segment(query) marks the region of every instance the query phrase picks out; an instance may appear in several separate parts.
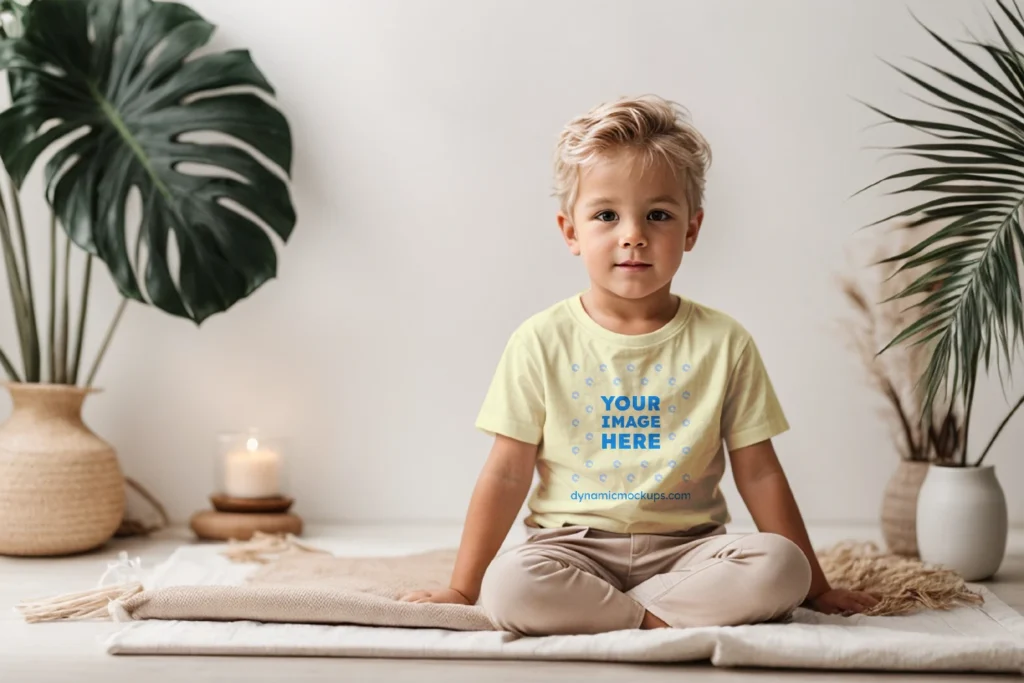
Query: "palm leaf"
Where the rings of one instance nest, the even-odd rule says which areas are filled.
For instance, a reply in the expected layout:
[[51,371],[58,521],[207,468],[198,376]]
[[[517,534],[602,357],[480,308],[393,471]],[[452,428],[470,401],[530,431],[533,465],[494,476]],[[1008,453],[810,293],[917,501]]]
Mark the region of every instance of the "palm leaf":
[[[80,247],[104,260],[123,296],[154,305],[170,313],[199,322],[234,305],[276,275],[277,258],[273,237],[287,242],[296,221],[287,183],[292,157],[291,133],[285,117],[265,99],[275,92],[244,49],[190,57],[208,41],[215,27],[190,9],[177,3],[145,0],[35,0],[25,13],[25,34],[0,54],[0,68],[8,69],[13,105],[0,115],[0,156],[19,185],[42,152],[53,152],[45,170],[48,199],[68,236]],[[134,187],[142,198],[139,252],[130,253],[125,203]],[[215,168],[214,173],[189,171],[189,163]]]
[[899,116],[871,107],[889,121],[939,140],[931,142],[915,142],[895,147],[896,153],[926,163],[887,176],[863,189],[883,184],[893,196],[910,192],[921,199],[877,223],[908,216],[913,227],[941,224],[942,228],[882,262],[901,264],[896,273],[920,268],[925,271],[892,298],[905,298],[927,290],[932,293],[915,306],[927,306],[927,311],[896,334],[879,354],[900,343],[931,343],[934,350],[921,379],[929,407],[941,391],[963,397],[969,413],[980,360],[985,359],[986,369],[993,354],[1009,368],[1014,349],[1024,336],[1024,310],[1019,279],[1018,252],[1024,245],[1020,214],[1024,203],[1024,61],[1009,35],[1024,39],[1024,24],[1002,0],[996,0],[1010,28],[1006,28],[989,12],[1000,39],[986,42],[975,40],[967,46],[982,50],[977,58],[925,27],[926,31],[959,62],[963,74],[925,64],[931,75],[926,78],[894,66],[930,99],[917,98],[931,108],[936,116]]

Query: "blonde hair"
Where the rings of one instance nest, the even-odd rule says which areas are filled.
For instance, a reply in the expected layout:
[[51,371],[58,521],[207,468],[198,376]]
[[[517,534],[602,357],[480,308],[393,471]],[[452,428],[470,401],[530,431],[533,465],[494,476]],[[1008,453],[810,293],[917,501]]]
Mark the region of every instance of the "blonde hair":
[[555,152],[554,171],[555,182],[554,195],[559,199],[562,211],[570,216],[577,197],[581,169],[616,149],[625,149],[638,153],[645,169],[661,157],[677,176],[681,173],[685,176],[685,193],[691,218],[703,205],[705,176],[711,162],[711,149],[706,139],[693,125],[687,111],[679,104],[654,95],[627,97],[601,104],[566,124],[559,137]]

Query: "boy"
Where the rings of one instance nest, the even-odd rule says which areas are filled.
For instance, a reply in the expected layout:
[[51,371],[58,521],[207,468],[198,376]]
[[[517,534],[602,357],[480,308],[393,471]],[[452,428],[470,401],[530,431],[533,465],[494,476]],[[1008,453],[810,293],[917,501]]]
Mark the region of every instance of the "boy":
[[[569,123],[559,138],[555,163],[558,227],[571,252],[584,260],[591,288],[531,317],[512,334],[475,424],[496,439],[472,497],[449,589],[411,592],[403,601],[481,604],[497,627],[523,635],[594,633],[622,629],[746,624],[783,618],[801,603],[826,613],[863,611],[878,602],[871,594],[831,589],[819,566],[770,439],[789,428],[750,333],[727,315],[672,293],[672,280],[685,254],[695,246],[703,218],[703,189],[711,150],[679,105],[651,95],[604,104]],[[728,535],[724,527],[731,519],[719,486],[727,448],[737,487],[760,532]],[[529,500],[528,541],[497,553],[530,488],[535,465],[541,480]]]

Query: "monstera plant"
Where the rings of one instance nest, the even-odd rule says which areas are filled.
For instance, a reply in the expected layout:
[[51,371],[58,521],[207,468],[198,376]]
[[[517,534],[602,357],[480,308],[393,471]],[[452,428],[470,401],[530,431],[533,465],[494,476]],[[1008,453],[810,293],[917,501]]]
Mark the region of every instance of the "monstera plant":
[[[0,68],[7,73],[12,105],[0,114],[0,156],[13,186],[8,219],[0,218],[0,231],[21,345],[24,377],[17,373],[8,355],[0,353],[10,379],[41,381],[43,367],[29,264],[17,193],[31,168],[45,154],[46,199],[60,228],[70,241],[87,254],[87,278],[94,257],[105,264],[123,296],[197,323],[226,310],[276,275],[277,255],[270,231],[286,242],[296,222],[288,186],[292,154],[290,128],[283,114],[268,101],[275,91],[244,49],[194,56],[210,39],[215,27],[184,4],[139,0],[0,0],[3,34],[0,38]],[[51,329],[58,328],[48,356],[57,360],[48,380],[69,382],[80,349],[84,320],[81,316],[77,348],[70,350],[66,295],[61,306],[51,294]],[[127,209],[129,194],[137,193],[140,217],[133,217]],[[51,257],[51,285],[60,268]],[[80,311],[85,312],[88,283],[86,279]]]
[[[139,0],[0,0],[0,71],[6,72],[11,104],[0,115],[0,242],[21,353],[20,372],[11,356],[0,349],[0,364],[7,375],[15,413],[0,428],[0,554],[53,555],[83,551],[100,545],[128,523],[123,475],[114,449],[84,425],[79,413],[127,301],[138,301],[197,324],[235,305],[277,274],[276,240],[287,242],[296,221],[288,187],[293,146],[287,120],[272,103],[273,89],[245,50],[203,51],[215,27],[183,4]],[[43,342],[37,312],[43,308],[35,295],[28,238],[38,226],[25,226],[18,196],[31,169],[44,161],[45,200],[51,209],[48,328]],[[123,298],[82,387],[78,383],[93,263],[104,263]],[[85,260],[75,335],[70,327],[72,256]]]

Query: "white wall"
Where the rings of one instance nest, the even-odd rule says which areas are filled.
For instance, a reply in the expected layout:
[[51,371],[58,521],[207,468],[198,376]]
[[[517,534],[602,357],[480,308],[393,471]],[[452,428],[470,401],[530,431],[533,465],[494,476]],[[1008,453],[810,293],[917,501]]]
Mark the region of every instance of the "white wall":
[[[568,118],[617,95],[656,92],[686,104],[714,147],[702,241],[675,281],[678,291],[733,314],[755,334],[794,428],[776,442],[804,515],[814,521],[874,520],[896,457],[860,367],[833,330],[843,306],[832,282],[851,234],[886,208],[880,197],[848,199],[886,168],[868,146],[886,139],[865,127],[878,120],[852,98],[899,109],[909,105],[903,82],[879,60],[942,57],[902,4],[888,0],[709,0],[684,2],[303,0],[283,5],[275,0],[195,0],[192,5],[220,27],[218,46],[247,46],[277,88],[295,133],[294,192],[300,223],[282,258],[279,279],[200,329],[141,306],[131,306],[98,381],[107,391],[89,400],[86,420],[119,450],[126,471],[152,488],[179,521],[206,503],[215,433],[252,424],[292,437],[296,509],[311,520],[460,520],[489,442],[473,430],[473,420],[507,335],[524,317],[586,286],[585,272],[556,235],[549,158],[559,128]],[[989,457],[1010,494],[1012,520],[1024,523],[1024,500],[1014,494],[1024,479],[1023,414]],[[981,2],[917,0],[909,5],[920,18],[950,36],[981,25]],[[24,192],[40,276],[47,228],[38,168]],[[100,271],[87,358],[118,299]],[[1004,411],[998,389],[978,402],[975,437],[987,436]],[[7,295],[0,302],[0,343],[14,350]],[[731,484],[726,484],[735,518],[749,518]]]

